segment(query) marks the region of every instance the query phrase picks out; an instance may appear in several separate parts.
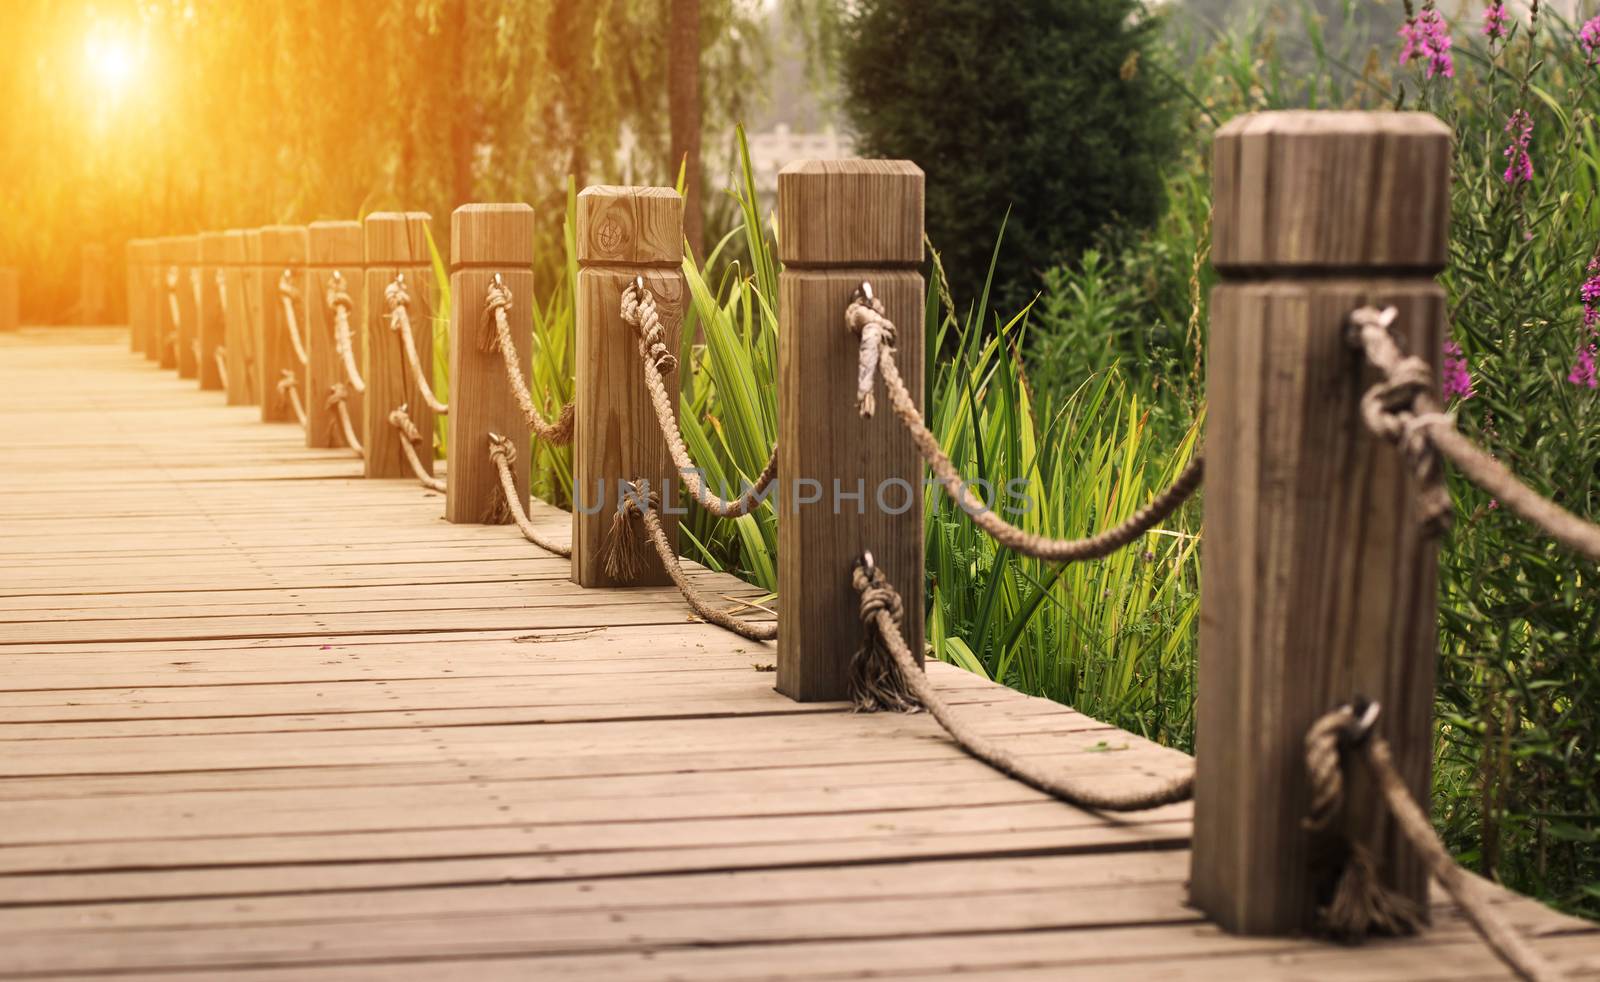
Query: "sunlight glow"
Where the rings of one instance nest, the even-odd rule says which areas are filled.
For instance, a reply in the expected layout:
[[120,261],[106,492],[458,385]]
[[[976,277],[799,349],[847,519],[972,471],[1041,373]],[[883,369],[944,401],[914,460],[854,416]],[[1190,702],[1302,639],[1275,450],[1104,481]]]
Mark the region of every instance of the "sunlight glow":
[[137,58],[132,46],[126,39],[90,35],[84,42],[85,68],[107,95],[113,98],[119,97],[132,81],[137,67]]

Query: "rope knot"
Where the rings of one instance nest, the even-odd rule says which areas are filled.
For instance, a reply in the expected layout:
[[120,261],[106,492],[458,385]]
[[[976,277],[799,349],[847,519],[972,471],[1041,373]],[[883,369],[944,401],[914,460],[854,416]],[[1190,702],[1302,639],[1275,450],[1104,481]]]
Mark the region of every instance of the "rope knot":
[[278,289],[280,296],[296,303],[300,298],[300,292],[293,282],[293,271],[285,268],[279,280]]
[[405,438],[412,443],[420,443],[422,439],[422,434],[413,421],[409,417],[406,404],[402,404],[388,415],[388,422],[395,428],[401,431]]
[[169,291],[176,291],[179,283],[180,276],[178,267],[175,265],[169,267],[165,277],[166,284]]
[[640,339],[639,353],[651,363],[659,374],[665,375],[674,372],[679,364],[664,342],[665,332],[653,292],[644,283],[643,276],[637,276],[623,291],[620,311],[622,322],[634,328]]
[[646,511],[655,511],[660,509],[660,496],[644,478],[632,482],[618,481],[618,505],[599,556],[606,574],[614,579],[625,582],[636,579],[643,569],[645,550],[644,533],[641,520]]
[[336,270],[331,275],[325,294],[325,302],[328,307],[337,311],[341,309],[347,313],[354,309],[353,301],[349,294],[346,290],[342,271]]
[[847,308],[845,318],[847,328],[859,338],[858,384],[856,403],[861,418],[871,418],[875,412],[874,389],[882,350],[886,346],[892,350],[896,342],[897,330],[894,324],[886,318],[883,303],[874,296],[870,283],[863,282],[856,292]]
[[348,388],[343,382],[336,382],[330,388],[330,392],[325,404],[326,408],[332,409],[338,405],[347,401],[350,393]]
[[[852,586],[860,596],[859,615],[863,630],[863,643],[851,659],[849,670],[849,691],[855,710],[868,712],[879,711],[912,712],[922,707],[912,683],[905,673],[916,668],[898,633],[904,618],[904,603],[899,593],[874,561],[870,553],[866,553],[856,562],[851,575]],[[900,651],[893,647],[898,642]]]
[[514,443],[507,437],[492,432],[488,433],[491,459],[504,460],[507,466],[514,465],[518,458]]
[[[404,273],[396,275],[395,279],[385,287],[385,299],[388,311],[393,315],[399,308],[409,308],[412,299],[406,289]],[[398,331],[398,322],[391,316],[391,328]]]
[[493,353],[500,348],[500,328],[503,322],[509,332],[509,320],[508,315],[513,306],[513,294],[504,283],[500,274],[496,273],[487,288],[479,335],[479,350],[485,353]]
[[276,386],[277,392],[281,395],[286,395],[289,391],[297,388],[299,383],[296,373],[291,369],[284,369],[281,373],[281,377]]

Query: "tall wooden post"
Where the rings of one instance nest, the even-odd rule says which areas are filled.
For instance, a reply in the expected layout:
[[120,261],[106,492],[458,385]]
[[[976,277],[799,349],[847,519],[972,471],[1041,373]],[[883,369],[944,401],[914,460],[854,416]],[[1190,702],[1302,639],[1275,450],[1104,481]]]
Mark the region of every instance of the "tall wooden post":
[[[290,331],[304,332],[309,277],[307,267],[308,233],[304,226],[275,225],[261,229],[262,269],[260,286],[262,305],[257,349],[260,353],[263,386],[261,416],[263,422],[297,421],[288,395],[279,393],[279,383],[287,370],[298,380],[302,403],[305,399],[306,366],[299,361]],[[292,323],[287,313],[281,288],[285,274],[298,297],[293,300],[294,318]]]
[[197,376],[198,308],[195,274],[199,257],[199,241],[197,236],[182,236],[173,240],[174,267],[177,271],[176,297],[179,314],[174,352],[178,377],[184,379],[193,379]]
[[[1192,900],[1223,927],[1243,933],[1287,934],[1309,927],[1330,883],[1310,862],[1319,845],[1303,827],[1309,800],[1303,742],[1313,720],[1359,693],[1382,704],[1377,729],[1389,740],[1411,792],[1425,810],[1429,801],[1436,618],[1436,552],[1413,511],[1417,491],[1396,448],[1367,434],[1358,414],[1360,396],[1373,379],[1347,341],[1347,315],[1360,305],[1396,306],[1405,349],[1436,361],[1444,335],[1445,296],[1433,278],[1446,261],[1451,141],[1449,128],[1429,114],[1290,112],[1243,116],[1219,130],[1215,141],[1213,261],[1223,278],[1211,302],[1202,599],[1198,686]],[[1386,882],[1427,910],[1425,870],[1398,838],[1368,782],[1359,777],[1349,789],[1345,835],[1370,847]]]
[[486,351],[481,343],[487,290],[497,274],[512,294],[514,304],[510,316],[524,378],[530,365],[529,309],[534,302],[532,265],[535,214],[529,205],[519,204],[464,204],[452,213],[450,412],[448,420],[449,466],[445,516],[451,523],[483,523],[505,519],[498,471],[489,454],[490,432],[510,439],[518,452],[514,472],[519,500],[526,507],[528,500],[530,429],[508,385],[499,351]]
[[269,390],[276,382],[267,378],[263,347],[266,294],[265,288],[266,272],[263,262],[263,237],[261,228],[244,229],[245,260],[242,270],[242,305],[245,312],[246,334],[249,357],[249,380],[252,405],[262,406]]
[[415,381],[388,306],[386,291],[399,275],[405,278],[411,338],[425,371],[431,372],[433,363],[433,320],[437,291],[427,242],[428,214],[423,212],[369,214],[364,223],[365,256],[366,392],[362,415],[362,438],[366,449],[364,471],[366,477],[385,478],[413,477],[388,415],[402,404],[424,438],[415,448],[425,467],[432,467],[434,416]]
[[198,332],[199,352],[197,370],[199,388],[208,391],[221,390],[223,386],[217,356],[218,348],[225,350],[226,342],[218,281],[224,274],[226,258],[224,233],[212,231],[200,234],[200,263],[198,267],[200,306],[198,318]]
[[109,268],[107,248],[102,244],[91,243],[81,246],[80,253],[79,323],[87,325],[98,325],[105,322],[108,311],[107,283]]
[[18,269],[8,267],[0,267],[0,331],[14,331],[18,329],[20,321],[20,282]]
[[859,598],[851,586],[852,564],[867,551],[903,595],[907,614],[903,628],[909,648],[920,655],[923,644],[924,547],[922,465],[910,437],[882,398],[875,417],[862,420],[856,409],[859,341],[845,326],[845,313],[852,296],[865,280],[898,328],[895,358],[918,405],[923,397],[923,332],[925,285],[918,268],[923,259],[924,174],[915,164],[903,160],[798,161],[779,172],[780,253],[785,265],[779,285],[779,590],[783,600],[777,658],[777,689],[797,700],[838,700],[847,696],[848,662],[860,643]]
[[220,306],[224,319],[224,338],[227,372],[227,405],[254,405],[251,375],[254,365],[253,348],[254,342],[245,297],[246,236],[244,230],[228,230],[223,235],[223,249],[226,260],[219,294]]
[[179,236],[168,236],[159,240],[158,255],[159,266],[157,270],[159,319],[160,328],[157,352],[157,359],[160,367],[165,370],[176,370],[181,321],[181,280]]
[[159,363],[164,339],[164,327],[167,317],[167,306],[165,280],[165,271],[162,265],[162,240],[158,238],[145,239],[142,248],[143,261],[141,267],[142,288],[141,293],[144,309],[143,352],[147,360]]
[[133,354],[142,351],[141,323],[141,314],[138,297],[139,283],[142,272],[140,268],[141,252],[139,239],[131,239],[124,245],[124,281],[125,316],[129,332],[129,349]]
[[[326,402],[334,385],[346,383],[345,372],[336,348],[335,313],[325,300],[336,273],[358,308],[364,302],[359,285],[363,278],[363,233],[360,221],[315,221],[308,226],[309,269],[305,332],[308,347],[307,386],[304,394],[308,419],[306,438],[308,448],[344,447],[344,438],[334,411]],[[352,344],[358,366],[362,360],[361,311],[351,312]],[[347,386],[347,408],[354,419],[361,419],[363,396]]]
[[[672,582],[653,549],[645,549],[645,560],[634,577],[620,580],[605,571],[602,551],[620,501],[622,483],[646,478],[667,506],[676,507],[677,488],[681,487],[643,379],[637,331],[620,319],[622,291],[639,276],[652,292],[665,330],[664,344],[675,353],[688,296],[682,270],[684,201],[673,189],[648,187],[588,187],[578,195],[576,239],[577,243],[575,425],[573,447],[574,504],[572,534],[572,580],[583,587],[661,585]],[[670,542],[676,539],[676,517],[664,508],[660,514]],[[665,378],[675,409],[680,379],[675,372]]]

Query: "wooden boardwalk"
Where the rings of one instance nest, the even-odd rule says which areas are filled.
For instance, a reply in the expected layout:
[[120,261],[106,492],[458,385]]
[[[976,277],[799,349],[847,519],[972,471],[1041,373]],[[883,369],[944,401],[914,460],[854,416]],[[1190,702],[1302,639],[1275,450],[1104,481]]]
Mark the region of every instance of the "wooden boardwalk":
[[[0,337],[0,413],[13,446],[0,506],[0,977],[494,979],[1158,978],[1478,979],[1507,975],[1447,904],[1426,938],[1354,948],[1224,935],[1186,906],[1188,806],[1117,819],[1055,803],[961,755],[927,716],[854,715],[841,704],[796,704],[772,692],[772,650],[691,620],[673,590],[581,591],[567,581],[568,565],[503,528],[444,524],[440,498],[409,481],[365,482],[348,454],[306,450],[294,424],[270,424],[128,354],[120,330],[30,330]],[[1118,782],[1171,772],[1182,757],[1049,702],[1025,697],[943,665],[929,665],[933,679],[990,731],[1041,757]],[[1502,903],[1560,964],[1600,975],[1600,932],[1505,894]],[[735,580],[700,574],[729,598],[755,594]],[[566,515],[541,507],[535,521],[565,536]]]

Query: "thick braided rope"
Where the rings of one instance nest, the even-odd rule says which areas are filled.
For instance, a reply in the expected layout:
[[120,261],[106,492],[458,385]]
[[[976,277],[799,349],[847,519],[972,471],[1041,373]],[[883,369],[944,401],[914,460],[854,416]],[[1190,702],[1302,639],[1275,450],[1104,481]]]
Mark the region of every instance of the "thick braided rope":
[[571,558],[571,547],[548,539],[534,527],[522,505],[511,469],[516,459],[516,450],[510,438],[491,433],[489,452],[497,470],[506,507],[518,529],[526,540],[556,555]]
[[280,399],[288,402],[300,424],[304,429],[308,424],[308,419],[306,411],[299,394],[299,383],[295,372],[291,369],[284,369],[277,385],[277,389]]
[[[977,498],[927,426],[897,368],[894,353],[894,325],[883,317],[881,305],[877,300],[858,299],[849,306],[846,317],[850,329],[865,336],[868,329],[875,330],[880,340],[873,348],[877,374],[883,381],[893,410],[948,495],[972,518],[973,522],[1003,546],[1025,555],[1052,562],[1074,562],[1105,557],[1135,541],[1169,516],[1201,486],[1204,474],[1204,456],[1197,453],[1173,482],[1123,523],[1084,539],[1056,539],[1034,534],[1011,525]],[[857,393],[857,403],[864,416],[870,413],[873,401]]]
[[512,294],[497,277],[488,286],[484,316],[486,330],[480,332],[480,349],[488,353],[499,351],[510,389],[534,435],[541,440],[555,446],[568,445],[572,440],[575,416],[573,403],[569,402],[562,407],[555,422],[550,424],[536,410],[519,364],[520,358],[511,332],[508,313],[512,306]]
[[399,442],[411,468],[423,487],[438,492],[446,492],[447,482],[434,476],[424,465],[415,446],[422,441],[423,435],[408,415],[407,406],[403,404],[388,415],[388,422],[396,429]]
[[390,329],[401,338],[402,349],[417,389],[426,405],[436,414],[447,415],[450,407],[438,399],[424,370],[418,354],[409,319],[410,296],[405,287],[404,274],[397,274],[395,280],[385,287],[385,298],[390,316]]
[[696,467],[689,454],[674,412],[674,401],[666,386],[662,373],[676,370],[677,361],[663,343],[664,331],[652,292],[637,279],[622,291],[621,319],[639,333],[639,352],[643,365],[646,386],[659,425],[675,467],[689,493],[702,508],[718,517],[735,518],[751,513],[760,505],[777,477],[778,458],[776,445],[760,477],[737,498],[725,499],[711,492],[700,469]]
[[[1356,756],[1364,763],[1398,829],[1423,862],[1432,877],[1449,894],[1497,957],[1521,978],[1533,982],[1554,982],[1564,976],[1514,929],[1453,860],[1397,770],[1388,742],[1371,731],[1375,710],[1360,715],[1349,705],[1323,715],[1309,730],[1306,743],[1308,775],[1312,784],[1313,807],[1308,827],[1324,829],[1343,807],[1345,796],[1345,769]],[[1351,851],[1355,862],[1346,867],[1325,916],[1344,919],[1328,926],[1345,936],[1358,939],[1374,927],[1389,933],[1411,933],[1420,920],[1408,906],[1399,906],[1379,881],[1366,849]]]
[[[777,639],[778,623],[748,621],[716,606],[691,584],[665,533],[659,514],[659,496],[650,490],[649,482],[641,479],[622,492],[618,515],[624,525],[630,514],[638,517],[663,566],[686,601],[698,616],[708,622],[753,641],[771,641]],[[613,535],[627,533],[614,526]]]
[[285,317],[285,326],[298,362],[303,366],[308,365],[309,357],[306,346],[302,340],[295,307],[300,298],[300,292],[292,283],[293,271],[285,270],[280,279],[278,289]]
[[180,281],[179,269],[175,266],[170,266],[166,275],[167,297],[173,329],[167,334],[166,343],[170,346],[176,347],[178,333],[181,329],[181,312],[178,297],[178,288]]
[[332,275],[326,293],[326,304],[334,312],[335,324],[335,344],[349,388],[357,394],[365,393],[366,386],[355,361],[353,347],[353,331],[350,319],[350,312],[353,308],[353,301],[345,289],[342,273],[336,270]]
[[1193,770],[1137,791],[1112,792],[1066,774],[1047,773],[1042,767],[1013,753],[986,737],[956,714],[933,687],[906,644],[900,628],[904,607],[898,592],[878,568],[862,562],[852,572],[852,585],[860,596],[860,613],[865,634],[863,647],[852,661],[851,682],[859,709],[902,709],[918,706],[925,707],[963,751],[1023,784],[1077,807],[1105,811],[1137,811],[1188,800],[1193,796]]
[[326,406],[336,411],[337,420],[347,447],[359,457],[364,457],[364,449],[355,431],[347,405],[350,390],[342,383],[336,383],[331,387]]
[[213,353],[214,358],[220,382],[223,389],[228,388],[228,377],[226,357],[226,352],[224,347],[219,345],[215,349]]
[[1499,462],[1459,432],[1451,415],[1442,412],[1434,395],[1431,369],[1420,357],[1403,355],[1390,330],[1397,311],[1363,307],[1350,314],[1350,343],[1365,350],[1367,359],[1384,377],[1362,397],[1362,418],[1373,432],[1400,445],[1424,482],[1422,493],[1425,521],[1436,513],[1443,516],[1433,527],[1447,527],[1452,502],[1440,478],[1435,481],[1438,454],[1449,460],[1467,478],[1512,511],[1573,552],[1600,563],[1600,526],[1578,517],[1526,485]]

